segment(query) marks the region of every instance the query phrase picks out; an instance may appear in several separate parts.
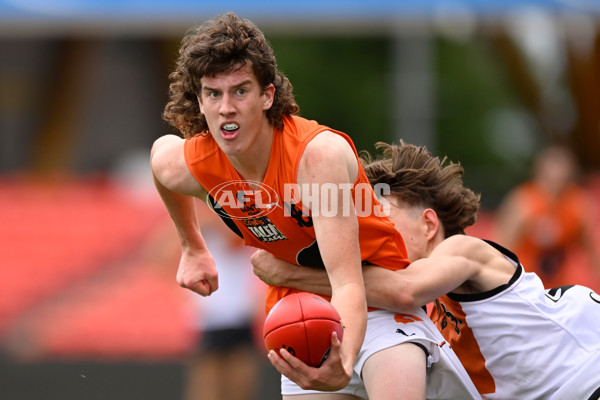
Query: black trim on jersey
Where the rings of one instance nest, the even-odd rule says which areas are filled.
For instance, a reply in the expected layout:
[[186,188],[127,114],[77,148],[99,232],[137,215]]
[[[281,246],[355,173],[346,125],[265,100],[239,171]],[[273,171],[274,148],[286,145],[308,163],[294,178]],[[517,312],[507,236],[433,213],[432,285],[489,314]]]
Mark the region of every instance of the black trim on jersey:
[[600,387],[598,387],[589,398],[588,400],[599,400],[600,398]]
[[489,240],[483,239],[482,240],[493,247],[504,255],[507,256],[513,260],[516,264],[520,264],[520,262],[516,254],[512,252],[504,247],[496,243]]
[[511,287],[519,278],[523,272],[523,269],[516,255],[507,249],[494,242],[483,239],[482,240],[496,249],[506,256],[513,260],[517,265],[515,272],[508,283],[499,286],[491,290],[479,293],[460,294],[454,293],[448,293],[447,295],[451,300],[465,302],[483,300],[494,296]]
[[208,204],[211,208],[222,220],[236,235],[243,239],[243,235],[239,228],[225,210],[220,206],[218,210],[214,208],[217,204],[216,200],[211,196],[207,195]]

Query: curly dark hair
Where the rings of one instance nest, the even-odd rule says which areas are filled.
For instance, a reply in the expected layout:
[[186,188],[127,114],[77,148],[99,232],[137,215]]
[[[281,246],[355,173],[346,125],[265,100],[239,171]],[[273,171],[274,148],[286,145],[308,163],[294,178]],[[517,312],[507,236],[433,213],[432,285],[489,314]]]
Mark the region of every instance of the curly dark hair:
[[283,128],[282,116],[299,113],[299,107],[295,102],[291,83],[285,75],[278,70],[274,52],[263,34],[254,23],[230,12],[218,16],[188,31],[182,40],[175,71],[170,74],[169,100],[164,109],[163,118],[178,129],[187,138],[207,133],[208,127],[205,117],[201,114],[197,99],[201,89],[201,78],[205,76],[213,77],[220,73],[234,71],[246,65],[250,65],[260,85],[265,89],[270,83],[276,87],[273,105],[267,112],[267,117],[272,124],[280,129]]
[[382,150],[382,154],[376,158],[365,152],[361,153],[361,161],[371,184],[387,184],[390,188],[390,194],[410,206],[420,206],[433,209],[437,214],[444,228],[446,238],[456,234],[464,234],[464,229],[476,222],[480,203],[480,195],[465,187],[462,178],[465,169],[459,164],[448,161],[446,157],[442,158],[434,157],[426,148],[407,144],[401,141],[399,145],[392,145],[380,142],[375,145],[378,150]]

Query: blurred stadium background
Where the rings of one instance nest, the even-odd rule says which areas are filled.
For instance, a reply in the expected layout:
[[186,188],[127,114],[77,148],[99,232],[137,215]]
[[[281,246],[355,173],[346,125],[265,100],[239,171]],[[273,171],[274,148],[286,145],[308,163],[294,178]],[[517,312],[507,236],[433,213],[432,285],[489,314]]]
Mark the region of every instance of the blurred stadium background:
[[[600,3],[596,0],[391,0],[357,1],[247,2],[72,0],[0,0],[0,390],[2,399],[182,399],[183,361],[194,341],[189,304],[174,280],[176,265],[162,265],[156,233],[170,222],[152,186],[148,165],[149,148],[156,138],[172,130],[160,119],[178,43],[186,29],[222,12],[233,11],[256,22],[273,45],[281,68],[293,82],[303,115],[349,133],[360,149],[372,151],[374,142],[405,139],[465,165],[467,184],[482,194],[484,210],[472,233],[491,236],[492,214],[506,192],[528,176],[531,159],[543,145],[558,138],[571,144],[584,169],[584,185],[600,201]],[[279,398],[278,378],[265,363],[262,399]]]

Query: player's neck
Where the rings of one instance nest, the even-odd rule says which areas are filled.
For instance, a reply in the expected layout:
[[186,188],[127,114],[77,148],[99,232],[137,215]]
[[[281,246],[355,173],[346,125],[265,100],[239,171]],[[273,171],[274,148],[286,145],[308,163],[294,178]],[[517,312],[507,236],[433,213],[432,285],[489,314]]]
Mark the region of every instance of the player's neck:
[[245,180],[250,180],[260,182],[264,180],[270,161],[273,141],[272,126],[269,129],[269,134],[263,134],[254,141],[248,149],[243,153],[229,157],[232,164],[241,177]]

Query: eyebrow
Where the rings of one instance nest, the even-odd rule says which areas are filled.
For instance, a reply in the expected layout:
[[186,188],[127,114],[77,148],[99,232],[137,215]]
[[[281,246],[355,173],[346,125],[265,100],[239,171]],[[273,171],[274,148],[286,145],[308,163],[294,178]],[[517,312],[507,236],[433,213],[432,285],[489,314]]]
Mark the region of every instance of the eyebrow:
[[[249,79],[247,79],[233,86],[234,89],[236,89],[246,85],[252,84],[252,81]],[[212,91],[219,91],[221,90],[214,88],[209,87],[211,86],[203,86],[202,90],[205,91],[211,92]]]

